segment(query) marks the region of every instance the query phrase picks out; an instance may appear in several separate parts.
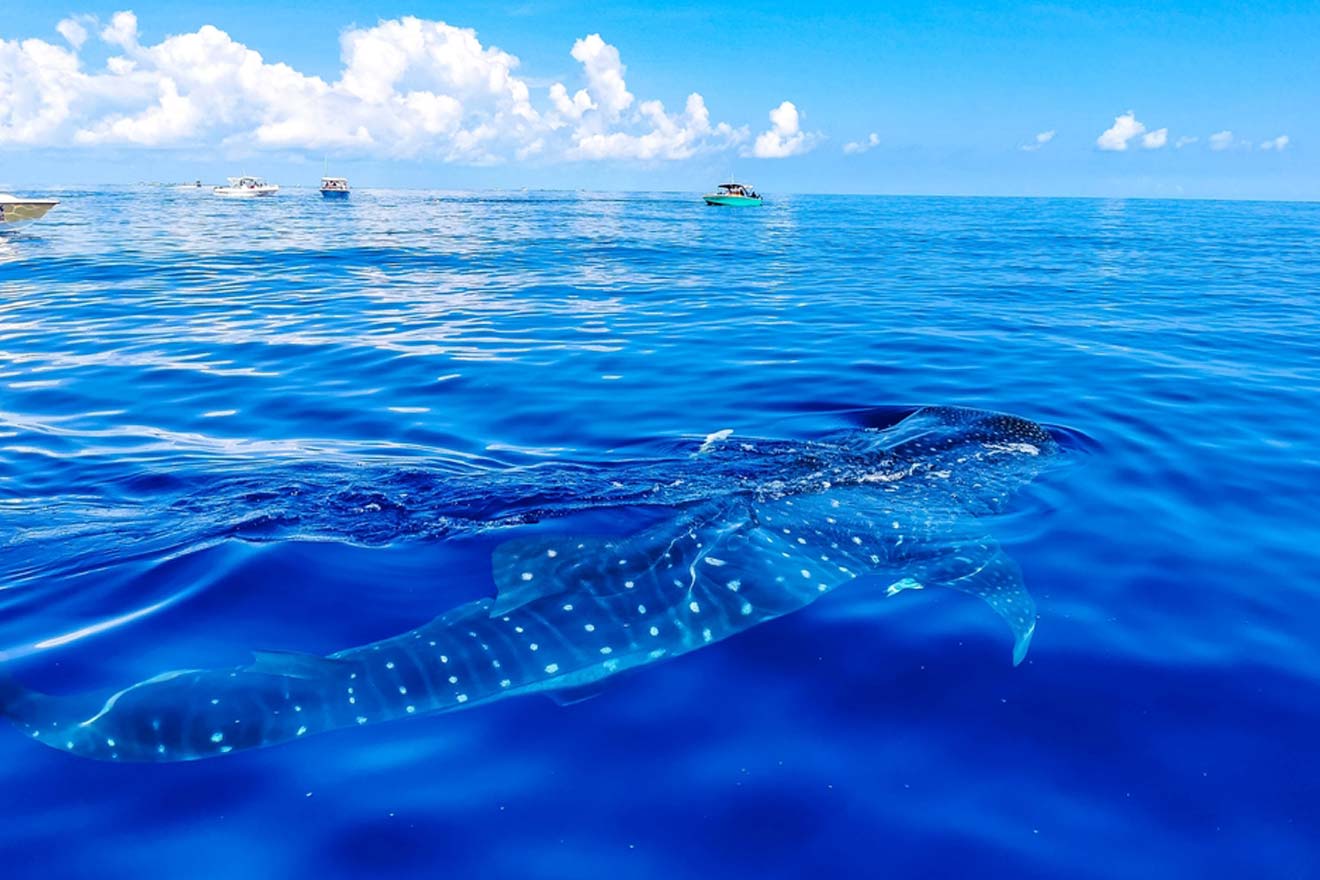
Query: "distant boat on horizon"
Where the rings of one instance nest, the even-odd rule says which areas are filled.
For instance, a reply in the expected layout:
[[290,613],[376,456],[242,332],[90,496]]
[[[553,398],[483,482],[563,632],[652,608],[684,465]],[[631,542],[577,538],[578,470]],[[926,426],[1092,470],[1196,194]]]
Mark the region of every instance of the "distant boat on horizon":
[[279,185],[267,183],[264,179],[250,176],[230,177],[228,186],[217,186],[213,188],[213,194],[229,197],[246,197],[273,196],[279,191]]
[[43,217],[50,209],[59,204],[59,200],[44,198],[22,198],[0,192],[0,231],[15,229]]
[[323,197],[328,198],[347,198],[351,192],[347,178],[339,177],[330,177],[326,176],[321,179],[320,191]]
[[758,206],[762,204],[762,198],[750,185],[732,182],[718,185],[717,192],[706,194],[703,198],[708,206]]

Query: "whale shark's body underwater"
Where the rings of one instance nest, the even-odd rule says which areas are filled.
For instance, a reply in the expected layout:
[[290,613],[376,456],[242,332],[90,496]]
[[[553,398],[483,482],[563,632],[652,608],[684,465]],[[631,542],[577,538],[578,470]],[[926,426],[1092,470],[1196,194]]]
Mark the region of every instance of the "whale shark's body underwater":
[[805,606],[859,578],[892,595],[924,587],[947,587],[981,598],[1010,626],[1015,664],[1024,658],[1036,623],[1035,606],[1017,567],[986,532],[981,516],[1001,511],[1011,496],[1058,457],[1062,448],[1048,429],[1022,418],[968,409],[927,406],[884,428],[850,429],[807,444],[711,436],[689,462],[721,476],[718,490],[668,511],[665,519],[631,536],[619,538],[544,535],[507,540],[494,551],[495,596],[461,605],[411,632],[326,656],[259,651],[251,665],[231,669],[170,671],[104,698],[40,695],[0,671],[0,713],[41,743],[84,757],[120,761],[185,761],[286,742],[330,730],[470,707],[516,695],[545,692],[567,703],[584,698],[613,676],[701,648]]

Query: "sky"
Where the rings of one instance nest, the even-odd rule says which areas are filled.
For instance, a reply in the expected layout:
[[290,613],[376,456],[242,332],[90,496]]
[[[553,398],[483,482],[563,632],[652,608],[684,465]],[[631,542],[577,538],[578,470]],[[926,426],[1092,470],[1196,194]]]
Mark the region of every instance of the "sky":
[[325,167],[361,186],[467,189],[547,188],[701,191],[729,176],[751,181],[764,192],[1320,199],[1320,4],[1313,2],[1022,3],[949,1],[937,4],[692,0],[582,2],[269,2],[152,0],[66,7],[0,0],[0,187],[19,189],[262,175],[284,185],[315,184]]

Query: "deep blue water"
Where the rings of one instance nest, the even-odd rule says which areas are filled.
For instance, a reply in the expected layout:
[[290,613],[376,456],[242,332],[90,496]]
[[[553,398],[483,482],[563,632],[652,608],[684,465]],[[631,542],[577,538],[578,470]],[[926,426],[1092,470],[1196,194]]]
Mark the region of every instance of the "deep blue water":
[[840,590],[808,609],[616,682],[596,699],[564,707],[536,697],[352,730],[192,764],[118,765],[63,755],[0,727],[0,861],[6,877],[690,877],[699,876],[1320,877],[1320,563],[1319,204],[781,196],[759,210],[709,210],[689,195],[475,194],[357,191],[346,205],[291,189],[270,200],[234,203],[189,190],[143,189],[59,193],[64,202],[42,222],[0,239],[0,644],[5,671],[49,692],[111,691],[169,669],[246,664],[254,648],[328,653],[409,630],[462,601],[490,593],[490,548],[538,520],[560,518],[626,534],[646,513],[608,503],[616,466],[696,448],[712,432],[805,441],[864,413],[939,403],[1002,410],[1049,424],[1072,441],[1072,465],[1043,474],[991,526],[1036,596],[1040,619],[1028,661],[1014,669],[1000,622],[973,598],[934,589],[885,602],[873,589]]

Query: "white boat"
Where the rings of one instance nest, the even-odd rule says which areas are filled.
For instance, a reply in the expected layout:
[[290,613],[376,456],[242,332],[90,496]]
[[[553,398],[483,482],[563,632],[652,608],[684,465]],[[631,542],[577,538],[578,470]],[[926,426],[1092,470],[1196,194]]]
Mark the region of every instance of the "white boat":
[[350,191],[348,179],[340,177],[323,177],[321,181],[320,192],[325,198],[347,197]]
[[0,193],[0,231],[13,229],[43,217],[50,209],[59,204],[58,200],[52,199],[33,199],[16,197],[12,195]]
[[228,178],[229,186],[217,186],[213,188],[213,194],[230,197],[248,197],[271,196],[277,193],[279,189],[278,185],[268,183],[262,178],[247,176]]

